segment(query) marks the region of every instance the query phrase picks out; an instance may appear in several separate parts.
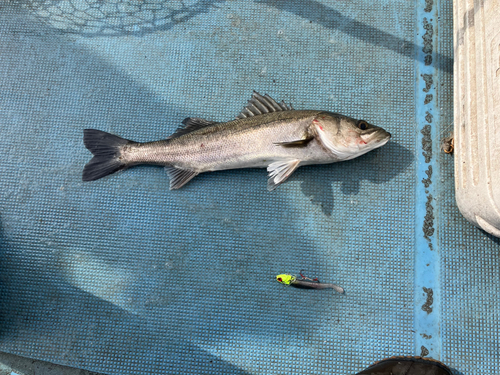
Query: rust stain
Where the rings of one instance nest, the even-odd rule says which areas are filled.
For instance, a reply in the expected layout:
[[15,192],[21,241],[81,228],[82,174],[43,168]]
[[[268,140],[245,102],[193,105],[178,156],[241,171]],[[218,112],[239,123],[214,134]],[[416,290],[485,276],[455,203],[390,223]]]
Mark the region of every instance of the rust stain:
[[424,9],[425,12],[431,12],[433,7],[433,0],[425,0],[426,5]]
[[428,18],[424,18],[423,21],[423,27],[426,31],[424,35],[422,36],[423,40],[423,47],[422,51],[428,56],[425,56],[424,61],[425,65],[431,65],[432,63],[432,59],[433,45],[432,40],[434,31],[433,29],[433,25],[426,19]]
[[454,150],[454,141],[453,134],[450,134],[450,136],[445,138],[441,140],[441,148],[444,152],[448,154],[452,154]]
[[433,118],[432,114],[428,111],[426,113],[425,120],[430,123],[432,123]]
[[425,92],[429,92],[430,89],[433,83],[433,75],[431,74],[423,74],[420,76],[422,76],[425,82],[426,86],[423,90]]
[[432,144],[431,131],[431,127],[428,123],[427,125],[425,125],[421,131],[422,136],[423,134],[422,143],[423,154],[426,164],[430,162],[432,158]]
[[429,187],[432,182],[431,178],[432,176],[433,168],[432,170],[432,165],[429,165],[427,170],[425,172],[427,176],[427,178],[422,179],[422,183],[423,183],[426,189],[429,188]]
[[425,303],[422,306],[422,310],[428,313],[429,314],[433,311],[432,307],[433,301],[433,290],[434,289],[430,288],[423,287],[423,291],[427,294],[427,298]]
[[422,229],[424,234],[424,238],[428,241],[429,249],[433,250],[432,244],[430,238],[434,233],[435,230],[433,226],[434,220],[433,207],[431,203],[433,198],[433,197],[430,193],[427,197],[426,208],[426,214],[424,218],[424,221]]

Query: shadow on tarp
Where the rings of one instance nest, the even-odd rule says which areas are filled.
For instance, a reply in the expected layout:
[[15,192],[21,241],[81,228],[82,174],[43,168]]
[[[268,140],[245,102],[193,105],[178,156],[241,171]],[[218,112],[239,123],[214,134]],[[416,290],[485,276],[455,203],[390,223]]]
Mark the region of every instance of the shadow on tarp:
[[[365,42],[394,51],[408,58],[417,59],[416,49],[424,48],[410,41],[405,40],[372,26],[346,16],[338,11],[318,2],[314,0],[254,0],[258,3],[262,3],[293,14],[311,21],[330,29],[336,29],[353,37]],[[437,61],[433,66],[448,73],[452,73],[453,69],[453,61],[448,57],[435,52]],[[419,63],[424,63],[423,58]],[[429,13],[429,17],[432,17],[432,13]]]
[[[169,178],[155,167],[138,167],[91,184],[81,184],[81,169],[91,156],[82,143],[82,128],[95,127],[125,136],[136,133],[139,141],[165,138],[183,118],[193,114],[175,107],[106,62],[52,28],[35,21],[28,12],[17,11],[0,15],[0,30],[5,56],[22,56],[13,63],[11,59],[0,59],[0,71],[9,72],[2,77],[0,103],[6,121],[0,141],[0,148],[6,156],[1,173],[2,210],[8,218],[9,234],[0,264],[3,285],[2,304],[5,326],[1,328],[0,345],[12,352],[98,370],[121,366],[136,372],[149,359],[156,366],[172,366],[179,373],[200,373],[199,361],[209,371],[216,364],[222,373],[242,373],[241,369],[223,361],[202,348],[200,342],[212,350],[221,346],[241,348],[248,355],[271,348],[276,356],[297,358],[307,351],[286,352],[278,345],[282,339],[307,349],[324,348],[321,334],[326,323],[333,337],[342,324],[324,320],[325,311],[332,316],[349,307],[347,300],[335,295],[297,291],[277,284],[273,277],[280,272],[297,272],[302,267],[316,273],[328,263],[334,269],[342,259],[322,253],[334,236],[303,229],[303,217],[294,204],[293,195],[267,193],[265,171],[231,171],[215,174],[178,192],[166,192]],[[347,169],[358,163],[385,163],[385,156],[405,152],[396,145],[389,145],[356,161],[333,166]],[[342,193],[356,194],[358,182],[367,177],[374,181],[385,181],[395,174],[377,174],[360,164],[361,174],[347,181]],[[298,171],[294,178],[304,178],[303,191],[310,195],[325,188],[309,182],[314,166]],[[406,165],[405,157],[393,173],[399,173]],[[322,180],[335,179],[336,171]],[[332,166],[319,166],[323,172]]]
[[184,1],[167,1],[141,0],[140,2],[122,1],[58,0],[14,0],[11,2],[23,7],[45,23],[64,33],[74,33],[86,37],[114,37],[126,35],[141,36],[162,31],[166,31],[201,14],[207,13],[217,8],[227,0],[203,0],[186,4]]
[[[27,260],[24,255],[32,249],[30,244],[13,244],[2,237],[0,241],[0,341],[4,350],[34,359],[49,361],[53,363],[107,373],[110,367],[103,364],[113,362],[112,367],[120,367],[118,373],[136,374],[144,372],[145,362],[151,371],[174,373],[199,374],[205,372],[227,374],[248,374],[244,371],[201,349],[181,335],[173,335],[160,325],[154,325],[146,318],[129,312],[69,284],[57,274],[44,269],[44,264],[36,259]],[[169,349],[165,351],[165,341],[168,338],[176,340],[169,345]]]
[[[315,171],[309,171],[305,168],[289,179],[302,181],[301,186],[302,191],[306,196],[311,197],[312,203],[320,206],[323,211],[326,215],[331,215],[334,211],[334,204],[335,198],[332,186],[332,183],[341,182],[341,191],[346,196],[354,196],[360,193],[360,185],[365,181],[377,184],[382,184],[391,180],[399,174],[404,172],[412,163],[414,160],[413,154],[405,147],[393,141],[382,147],[360,157],[349,161],[326,165],[315,166]],[[322,176],[318,179],[314,176]]]
[[[174,373],[194,373],[207,372],[245,374],[243,370],[203,350],[178,333],[167,332],[161,324],[157,326],[146,316],[132,313],[69,283],[61,264],[66,250],[76,246],[78,252],[93,244],[79,236],[80,225],[90,225],[86,229],[91,232],[96,218],[82,207],[93,198],[79,195],[83,160],[89,156],[82,144],[82,128],[93,126],[107,129],[126,124],[131,127],[141,124],[164,133],[165,118],[182,119],[177,111],[103,61],[34,21],[29,14],[20,11],[8,12],[4,7],[0,23],[3,56],[16,56],[21,50],[23,54],[13,70],[10,59],[0,59],[0,68],[9,70],[10,74],[4,76],[0,85],[0,109],[6,114],[0,144],[6,158],[2,172],[1,209],[9,224],[9,236],[7,240],[3,228],[0,237],[0,345],[5,351],[65,365],[82,367],[104,372],[114,365],[125,366],[118,372],[142,373],[146,361],[160,373],[167,369]],[[90,222],[78,222],[80,212],[74,210],[79,206]],[[107,275],[89,275],[95,281]]]
[[[364,181],[377,184],[386,183],[405,171],[414,162],[414,157],[410,150],[391,140],[387,145],[355,159],[343,162],[322,165],[306,166],[300,168],[292,174],[285,184],[295,181],[301,181],[301,192],[311,200],[312,204],[319,206],[325,215],[331,216],[335,208],[335,194],[332,185],[340,181],[341,185],[341,191],[344,196],[357,196],[360,192],[360,186]],[[231,178],[238,180],[248,173],[255,174],[262,185],[266,184],[267,175],[264,169],[253,169],[247,172],[242,170],[211,172],[199,175],[189,184],[198,183],[196,180],[212,178],[207,175],[219,176],[222,181]],[[283,188],[283,184],[270,194],[274,195]],[[206,181],[199,181],[200,185]]]
[[[176,124],[189,114],[170,105],[103,60],[33,19],[28,13],[17,10],[0,14],[1,49],[9,59],[0,59],[0,70],[6,72],[0,84],[0,106],[4,120],[0,148],[6,156],[1,173],[1,197],[3,218],[9,224],[8,239],[3,238],[0,258],[2,325],[0,329],[0,347],[5,351],[44,360],[106,372],[115,365],[137,374],[147,361],[159,368],[174,368],[173,373],[197,373],[214,369],[219,373],[245,373],[240,369],[203,350],[198,344],[204,341],[212,349],[217,342],[228,342],[235,333],[239,341],[252,336],[252,344],[259,344],[260,338],[294,336],[299,343],[306,336],[293,334],[312,319],[297,309],[283,312],[281,304],[294,304],[298,294],[275,283],[273,265],[323,264],[315,258],[315,243],[307,237],[283,239],[283,231],[293,230],[289,223],[264,220],[255,224],[236,202],[241,196],[225,197],[219,208],[225,216],[217,216],[200,197],[210,197],[220,188],[212,186],[184,191],[176,195],[167,192],[168,178],[155,168],[140,168],[91,184],[81,183],[82,166],[91,156],[82,143],[82,128],[94,127],[123,134],[124,129],[158,138],[165,137],[166,121]],[[303,293],[302,299],[312,303],[311,313],[320,320],[328,295]],[[263,177],[263,190],[271,204],[286,212],[285,197],[268,195]],[[294,246],[308,250],[306,255],[289,252]],[[265,275],[258,267],[267,267]],[[263,239],[254,233],[266,234]],[[169,215],[176,208],[177,215]]]
[[[34,14],[39,19],[64,33],[75,33],[88,37],[133,35],[141,36],[156,32],[168,30],[201,14],[207,13],[221,6],[226,0],[203,0],[187,4],[183,1],[173,2],[160,2],[152,0],[144,0],[137,4],[127,1],[119,1],[111,3],[103,1],[75,0],[17,0],[13,2],[19,4]],[[296,15],[331,29],[335,29],[368,43],[392,50],[406,57],[414,59],[417,57],[416,50],[422,47],[374,27],[344,15],[338,11],[316,1],[312,0],[254,0],[258,3],[264,4]],[[453,65],[452,58],[436,53],[437,62],[434,66],[451,74]]]

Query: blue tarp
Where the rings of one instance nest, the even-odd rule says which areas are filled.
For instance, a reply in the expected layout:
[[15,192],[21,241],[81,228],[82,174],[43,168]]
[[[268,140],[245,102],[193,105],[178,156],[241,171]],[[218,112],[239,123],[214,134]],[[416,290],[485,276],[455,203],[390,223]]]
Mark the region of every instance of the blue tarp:
[[[427,355],[444,361],[459,374],[495,374],[499,366],[499,241],[470,225],[458,214],[453,195],[453,158],[440,152],[440,139],[452,131],[452,8],[446,1],[349,1],[287,0],[224,1],[20,0],[0,5],[0,351],[111,374],[165,373],[174,374],[351,374],[384,357],[395,355]],[[84,128],[96,128],[138,141],[165,139],[189,115],[223,122],[235,118],[255,90],[292,103],[295,109],[323,109],[367,120],[393,133],[390,144],[354,160],[337,164],[299,168],[284,186],[268,193],[264,168],[201,174],[179,191],[168,191],[168,177],[161,167],[140,166],[92,183],[81,183],[82,167],[92,158],[81,142]],[[345,287],[346,296],[326,291],[297,290],[280,285],[274,279],[278,273],[297,273],[301,271]]]

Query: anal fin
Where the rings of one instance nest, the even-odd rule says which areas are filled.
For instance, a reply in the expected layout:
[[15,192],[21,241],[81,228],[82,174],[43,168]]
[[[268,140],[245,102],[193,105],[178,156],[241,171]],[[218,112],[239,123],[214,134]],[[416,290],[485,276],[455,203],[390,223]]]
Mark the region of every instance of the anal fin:
[[299,166],[301,160],[294,159],[289,160],[284,160],[271,163],[267,168],[269,174],[268,185],[268,190],[271,191],[275,189],[279,185],[287,180],[291,175]]
[[170,180],[170,190],[179,189],[187,183],[193,178],[199,174],[199,173],[188,169],[184,169],[178,168],[171,166],[166,166],[165,168],[169,176]]

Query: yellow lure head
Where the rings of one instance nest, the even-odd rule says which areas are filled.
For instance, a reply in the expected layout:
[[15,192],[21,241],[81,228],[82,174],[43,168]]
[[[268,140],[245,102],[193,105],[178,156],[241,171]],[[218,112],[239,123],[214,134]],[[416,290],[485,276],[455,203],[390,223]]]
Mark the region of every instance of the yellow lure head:
[[276,276],[276,280],[280,283],[287,285],[289,285],[294,281],[296,280],[296,277],[292,275],[288,274],[280,274]]

